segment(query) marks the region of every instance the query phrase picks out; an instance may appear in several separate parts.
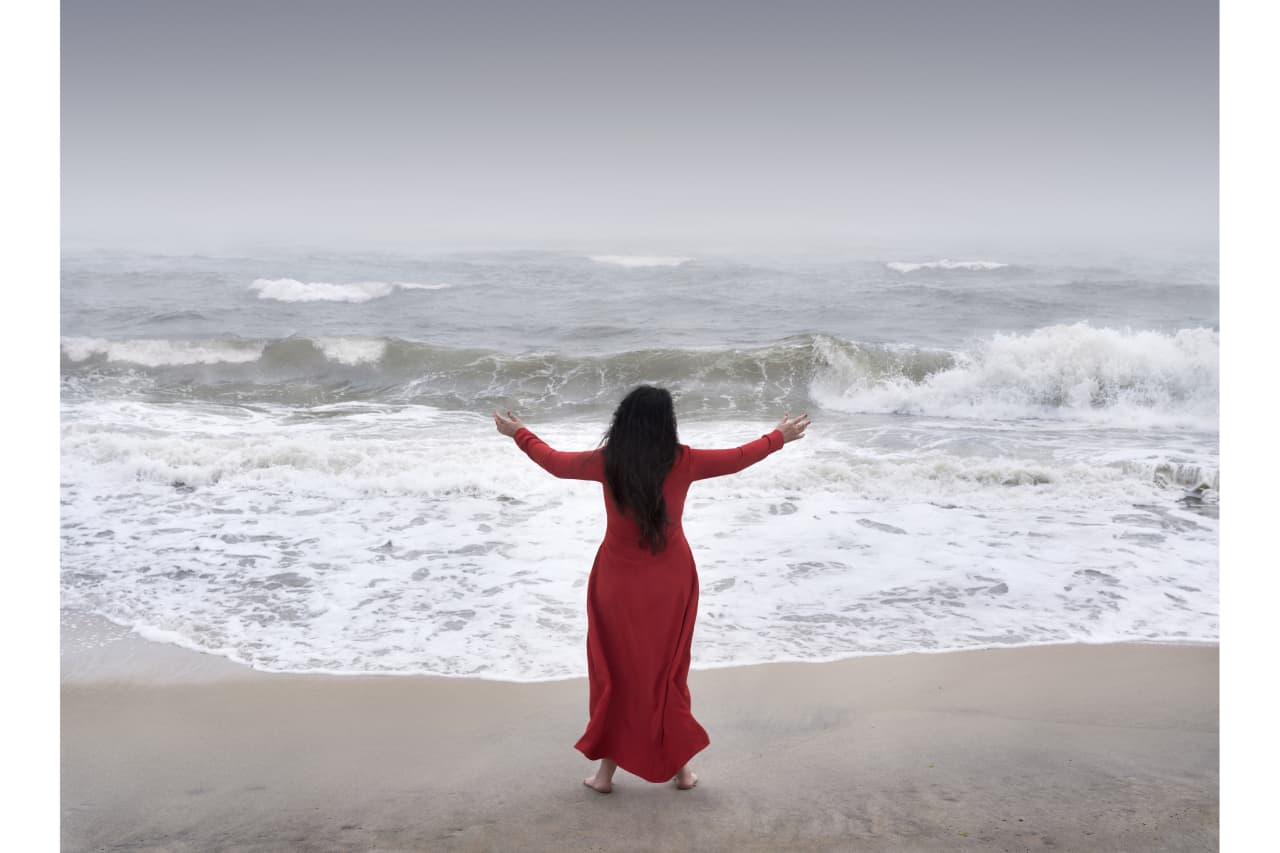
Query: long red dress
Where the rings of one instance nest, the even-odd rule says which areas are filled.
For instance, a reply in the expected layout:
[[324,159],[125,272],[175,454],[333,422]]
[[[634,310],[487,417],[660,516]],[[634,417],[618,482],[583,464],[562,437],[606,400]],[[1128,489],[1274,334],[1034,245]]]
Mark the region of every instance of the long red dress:
[[777,429],[737,448],[708,450],[679,445],[676,459],[664,482],[663,492],[671,524],[665,549],[656,554],[639,545],[640,531],[635,522],[619,510],[604,480],[603,450],[568,452],[556,451],[523,426],[513,436],[520,448],[538,464],[556,477],[601,482],[608,524],[593,564],[587,587],[587,655],[589,679],[589,724],[575,747],[590,759],[608,758],[629,772],[654,783],[670,780],[691,757],[709,744],[708,734],[692,715],[687,677],[700,592],[695,562],[681,524],[685,496],[692,481],[736,473],[784,446],[783,434]]

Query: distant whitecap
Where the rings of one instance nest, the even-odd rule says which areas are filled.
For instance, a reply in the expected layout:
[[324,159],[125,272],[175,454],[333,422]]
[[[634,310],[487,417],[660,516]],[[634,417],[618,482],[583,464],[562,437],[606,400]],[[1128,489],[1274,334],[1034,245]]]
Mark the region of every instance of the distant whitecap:
[[389,282],[371,281],[340,284],[321,282],[303,282],[295,279],[283,278],[279,279],[257,279],[250,285],[250,289],[257,291],[259,299],[268,299],[283,302],[312,302],[316,301],[358,303],[363,303],[389,295],[397,290],[434,290],[448,288],[449,284],[429,284],[406,282]]
[[660,256],[601,255],[589,256],[592,261],[631,268],[664,267],[676,267],[694,260],[690,257]]
[[957,261],[945,259],[935,261],[925,262],[891,262],[884,264],[888,269],[903,273],[909,273],[921,269],[983,271],[1005,268],[1009,264],[985,260]]

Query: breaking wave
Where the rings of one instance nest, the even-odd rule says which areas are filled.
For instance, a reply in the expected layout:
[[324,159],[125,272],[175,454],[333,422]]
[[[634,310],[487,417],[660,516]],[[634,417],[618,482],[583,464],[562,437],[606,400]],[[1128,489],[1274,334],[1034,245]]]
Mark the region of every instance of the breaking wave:
[[267,344],[235,340],[194,340],[138,339],[115,340],[87,337],[63,337],[61,344],[64,358],[73,362],[83,362],[95,359],[110,362],[128,363],[149,367],[180,365],[225,363],[240,364],[256,362],[261,356]]
[[648,349],[592,357],[546,352],[511,354],[481,349],[457,349],[390,337],[293,337],[272,340],[206,339],[202,340],[63,338],[63,378],[108,378],[141,370],[160,387],[199,397],[286,401],[300,387],[341,389],[337,396],[307,397],[318,402],[357,399],[421,403],[468,409],[504,400],[545,410],[608,405],[633,385],[645,382],[671,387],[684,411],[760,410],[783,406],[812,406],[845,412],[991,419],[1042,418],[1218,428],[1219,332],[1204,327],[1169,332],[1118,330],[1081,324],[1045,327],[1026,334],[998,334],[958,351],[898,344],[857,342],[821,334],[795,336],[764,347],[710,350]]
[[840,345],[828,340],[820,343],[827,368],[814,378],[813,395],[822,405],[845,411],[992,418],[1043,417],[1119,421],[1135,417],[1147,425],[1168,421],[1217,428],[1219,375],[1219,332],[1205,328],[1183,329],[1172,334],[1100,328],[1080,323],[1042,328],[1027,334],[997,334],[966,351],[951,353],[943,358],[916,350],[907,351],[895,362],[876,346],[867,351],[858,344]]

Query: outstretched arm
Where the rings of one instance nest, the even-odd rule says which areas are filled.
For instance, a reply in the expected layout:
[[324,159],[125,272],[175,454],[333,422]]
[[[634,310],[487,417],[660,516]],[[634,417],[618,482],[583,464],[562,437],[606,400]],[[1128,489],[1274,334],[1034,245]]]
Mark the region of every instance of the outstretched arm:
[[495,411],[495,425],[500,433],[514,438],[518,446],[535,462],[550,473],[559,478],[603,481],[603,456],[597,451],[565,452],[554,450],[524,426],[519,417],[508,411],[505,417]]
[[691,479],[696,480],[733,474],[759,461],[783,446],[783,437],[780,430],[776,429],[771,432],[738,447],[725,449],[698,449],[690,448],[691,472]]
[[788,414],[783,417],[777,428],[755,440],[735,448],[707,450],[690,448],[691,470],[691,479],[695,480],[735,473],[761,460],[782,447],[785,443],[802,437],[809,423],[807,414],[791,418]]
[[521,426],[515,433],[514,438],[518,446],[535,462],[544,469],[558,478],[584,480],[603,481],[603,455],[597,451],[587,451],[571,452],[554,450],[526,427]]

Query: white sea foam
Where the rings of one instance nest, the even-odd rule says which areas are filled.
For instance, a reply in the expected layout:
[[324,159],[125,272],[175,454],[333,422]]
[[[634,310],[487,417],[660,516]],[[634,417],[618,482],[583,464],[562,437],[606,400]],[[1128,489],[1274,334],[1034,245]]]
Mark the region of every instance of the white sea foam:
[[257,279],[249,287],[258,292],[258,298],[286,302],[312,302],[316,301],[358,303],[363,303],[390,295],[397,290],[435,290],[447,288],[448,284],[429,284],[406,282],[392,282],[370,281],[339,284],[320,282],[304,282],[293,279]]
[[884,265],[889,269],[897,272],[908,273],[922,269],[983,271],[1003,268],[1009,265],[1005,263],[981,260],[965,261],[955,261],[947,259],[942,259],[937,261],[925,262],[889,262]]
[[[63,601],[164,638],[272,670],[341,672],[423,672],[525,681],[581,676],[584,584],[605,525],[599,484],[554,479],[470,415],[419,407],[331,407],[331,417],[295,421],[293,411],[115,401],[66,404],[63,414]],[[895,429],[887,419],[862,426],[832,425],[735,476],[698,482],[691,490],[683,524],[698,561],[702,592],[694,665],[701,668],[751,661],[827,659],[866,653],[1117,639],[1215,639],[1217,631],[1216,520],[1179,508],[1182,487],[1167,486],[1158,473],[1177,465],[1215,468],[1215,444],[1157,465],[1153,457],[1170,449],[1120,431],[1083,442],[1046,426],[1004,431],[913,421]],[[736,421],[684,425],[681,438],[697,447],[731,446],[754,437]],[[539,435],[561,450],[595,446],[599,424],[539,426]]]
[[599,255],[593,255],[589,258],[595,262],[633,268],[662,267],[676,267],[694,260],[690,257],[666,256]]
[[60,342],[63,353],[73,361],[84,361],[99,354],[111,361],[134,363],[150,367],[191,364],[244,363],[256,361],[261,357],[266,344],[250,341],[139,339],[115,340],[86,337],[63,337]]
[[[468,465],[482,465],[484,441],[456,446],[449,460],[434,459],[423,438],[453,419],[426,407],[413,407],[401,413],[366,404],[337,422],[279,429],[274,415],[216,414],[218,409],[162,407],[138,402],[78,406],[81,415],[63,432],[63,453],[96,466],[109,466],[127,480],[206,485],[238,481],[286,492],[339,476],[345,487],[366,495],[378,493],[435,497],[501,478],[501,469],[469,474]],[[973,439],[931,434],[925,446],[909,443],[880,446],[864,437],[845,437],[860,448],[813,461],[800,480],[770,479],[771,489],[874,493],[889,497],[917,498],[944,489],[951,494],[991,493],[984,500],[996,501],[1009,486],[1052,484],[1075,495],[1093,492],[1128,499],[1165,482],[1188,483],[1195,470],[1217,479],[1210,459],[1172,461],[1152,459],[1146,446],[1127,453],[1090,445],[1088,459],[1023,452],[1016,455],[979,448]],[[144,439],[132,433],[129,425],[144,422],[154,430]],[[359,453],[353,451],[348,440],[357,431],[366,436]],[[1001,436],[999,446],[1010,446],[1014,438]],[[1037,440],[1026,436],[1020,440],[1029,447]]]

